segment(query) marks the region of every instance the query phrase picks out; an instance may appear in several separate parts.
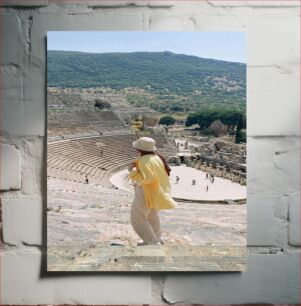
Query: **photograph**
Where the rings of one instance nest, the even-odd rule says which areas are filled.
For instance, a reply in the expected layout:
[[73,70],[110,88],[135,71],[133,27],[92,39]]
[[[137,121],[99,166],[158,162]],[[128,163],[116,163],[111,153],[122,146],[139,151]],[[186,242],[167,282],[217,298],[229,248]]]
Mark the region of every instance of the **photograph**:
[[148,271],[199,271],[242,272],[247,271],[247,185],[247,81],[246,36],[244,32],[222,31],[218,32],[118,31],[47,31],[47,271],[127,272]]

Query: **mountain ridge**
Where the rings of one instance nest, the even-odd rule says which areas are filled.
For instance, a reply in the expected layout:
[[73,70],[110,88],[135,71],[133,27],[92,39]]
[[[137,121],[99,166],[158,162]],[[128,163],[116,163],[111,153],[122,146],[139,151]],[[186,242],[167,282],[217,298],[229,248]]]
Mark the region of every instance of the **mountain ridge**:
[[48,50],[48,52],[58,52],[62,53],[67,52],[65,53],[84,54],[92,54],[96,55],[103,54],[142,54],[152,54],[150,53],[157,54],[164,53],[162,54],[180,55],[198,58],[199,59],[209,60],[221,62],[231,63],[245,65],[247,64],[242,62],[231,61],[219,59],[210,58],[202,57],[196,55],[180,53],[175,53],[171,51],[142,51],[122,52],[95,52],[81,51],[61,50]]
[[174,94],[184,96],[200,95],[199,99],[206,101],[217,103],[227,103],[230,101],[235,104],[245,105],[246,101],[246,64],[213,59],[201,58],[193,55],[177,54],[169,51],[159,52],[149,52],[151,51],[139,52],[91,53],[76,51],[48,51],[47,64],[48,62],[48,87],[80,87],[84,88],[93,87],[108,87],[118,90],[129,87],[145,89],[151,93],[160,94]]

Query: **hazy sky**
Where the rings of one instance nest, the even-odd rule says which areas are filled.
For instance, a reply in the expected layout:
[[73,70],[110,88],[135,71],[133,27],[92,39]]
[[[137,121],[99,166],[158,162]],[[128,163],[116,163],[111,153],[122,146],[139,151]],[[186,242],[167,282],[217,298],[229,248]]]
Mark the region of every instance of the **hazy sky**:
[[77,51],[97,53],[116,52],[156,51],[169,51],[180,54],[194,55],[199,57],[246,63],[246,41],[244,32],[166,32],[132,31],[128,32],[98,31],[92,32],[84,31],[52,32],[48,32],[48,50],[60,50]]

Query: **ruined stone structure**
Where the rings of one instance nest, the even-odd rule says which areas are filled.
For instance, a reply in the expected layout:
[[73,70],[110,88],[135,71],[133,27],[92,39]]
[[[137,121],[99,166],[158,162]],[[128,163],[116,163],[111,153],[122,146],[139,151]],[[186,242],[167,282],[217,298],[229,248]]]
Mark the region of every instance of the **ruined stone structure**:
[[175,140],[176,144],[178,148],[184,148],[185,156],[183,160],[188,166],[213,174],[215,176],[222,177],[241,184],[242,185],[246,185],[246,174],[247,170],[246,165],[246,144],[238,144],[227,142],[217,138],[215,139],[210,139],[203,137],[190,136],[190,137],[184,140]]
[[[52,120],[60,120],[61,123],[72,122],[72,118],[62,118],[61,121],[59,116],[65,115],[71,112],[82,113],[82,121],[85,122],[85,114],[88,113],[92,114],[95,118],[87,119],[97,124],[101,124],[100,121],[107,121],[108,131],[104,131],[104,133],[109,133],[113,131],[113,129],[109,127],[109,121],[112,121],[111,125],[117,129],[123,130],[124,126],[130,125],[131,120],[143,115],[143,119],[146,126],[151,126],[159,122],[156,118],[157,113],[149,107],[135,107],[128,103],[125,97],[122,93],[117,93],[107,88],[59,88],[51,87],[47,89],[47,95],[48,117],[51,125]],[[109,104],[110,108],[101,111],[95,107],[95,101],[101,101]]]

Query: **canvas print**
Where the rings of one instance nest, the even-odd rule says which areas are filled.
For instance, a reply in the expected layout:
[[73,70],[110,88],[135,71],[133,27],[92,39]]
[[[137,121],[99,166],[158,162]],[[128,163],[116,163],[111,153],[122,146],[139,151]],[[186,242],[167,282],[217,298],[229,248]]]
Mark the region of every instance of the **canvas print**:
[[47,271],[246,271],[246,178],[247,174],[246,57],[245,33],[241,32],[90,32],[47,32]]

